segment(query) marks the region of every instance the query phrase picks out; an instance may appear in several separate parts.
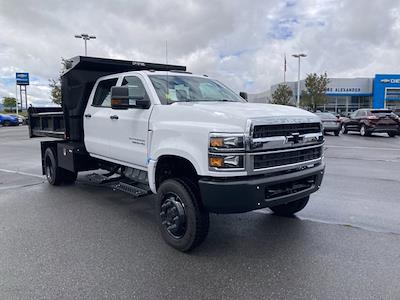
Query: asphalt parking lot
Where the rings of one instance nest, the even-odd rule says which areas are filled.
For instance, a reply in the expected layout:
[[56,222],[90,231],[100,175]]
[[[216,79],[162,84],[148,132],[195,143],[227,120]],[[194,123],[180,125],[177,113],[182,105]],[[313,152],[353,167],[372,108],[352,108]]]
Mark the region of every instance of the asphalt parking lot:
[[313,195],[309,205],[295,218],[283,218],[272,215],[268,209],[243,214],[227,215],[212,215],[209,236],[203,245],[189,254],[182,254],[167,246],[160,237],[154,215],[154,197],[135,200],[122,193],[87,185],[82,176],[76,185],[57,187],[49,186],[41,176],[39,139],[28,139],[27,127],[3,128],[0,132],[0,299],[65,298],[211,299],[275,299],[279,298],[316,299],[400,299],[400,137],[390,138],[385,135],[367,137],[351,134],[338,137],[327,135],[326,174],[320,191]]

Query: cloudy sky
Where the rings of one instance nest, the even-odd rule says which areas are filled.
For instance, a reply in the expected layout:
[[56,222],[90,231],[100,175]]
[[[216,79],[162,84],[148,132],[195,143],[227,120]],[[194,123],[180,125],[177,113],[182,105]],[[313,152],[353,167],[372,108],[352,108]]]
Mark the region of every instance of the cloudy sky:
[[54,0],[40,1],[0,0],[0,97],[15,95],[15,72],[25,71],[30,73],[29,101],[35,105],[43,105],[49,102],[48,79],[57,77],[60,67],[60,57],[67,58],[84,54],[83,40],[74,39],[74,34],[87,33],[96,35],[98,39],[88,42],[88,55],[93,56],[156,62],[165,62],[165,41],[168,40],[169,63],[188,65],[189,71],[212,76],[231,86],[234,90],[254,93],[268,90],[270,85],[283,80],[283,55],[287,52],[287,80],[295,80],[297,76],[297,62],[290,54],[304,52],[309,56],[302,62],[302,77],[311,72],[327,72],[329,77],[371,77],[376,73],[400,73],[400,2],[391,0],[292,0],[280,1],[276,0],[244,1],[226,0],[192,1],[188,0],[76,1],[58,1]]

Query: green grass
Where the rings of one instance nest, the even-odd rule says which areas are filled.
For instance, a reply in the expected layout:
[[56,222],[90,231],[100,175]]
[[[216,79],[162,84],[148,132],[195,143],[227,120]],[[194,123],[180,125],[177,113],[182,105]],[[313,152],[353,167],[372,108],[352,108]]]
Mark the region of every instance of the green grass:
[[[4,111],[0,111],[0,114],[16,114],[16,112],[14,111],[12,112],[6,111],[2,110]],[[18,111],[18,114],[23,116],[25,117],[29,116],[28,115],[26,111],[20,112],[22,111]]]

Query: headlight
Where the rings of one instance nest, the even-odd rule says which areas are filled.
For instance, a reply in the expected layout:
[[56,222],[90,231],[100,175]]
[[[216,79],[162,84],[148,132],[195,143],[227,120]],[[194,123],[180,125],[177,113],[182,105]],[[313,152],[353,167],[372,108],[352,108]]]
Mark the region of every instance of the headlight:
[[209,165],[211,168],[226,169],[240,169],[244,168],[244,164],[243,155],[219,155],[209,154]]
[[210,150],[220,151],[229,150],[244,150],[244,138],[243,134],[218,133],[211,133],[210,136],[210,140],[209,144]]
[[209,140],[209,165],[210,169],[217,170],[227,170],[225,169],[237,170],[244,169],[244,157],[245,143],[244,134],[234,133],[211,133]]

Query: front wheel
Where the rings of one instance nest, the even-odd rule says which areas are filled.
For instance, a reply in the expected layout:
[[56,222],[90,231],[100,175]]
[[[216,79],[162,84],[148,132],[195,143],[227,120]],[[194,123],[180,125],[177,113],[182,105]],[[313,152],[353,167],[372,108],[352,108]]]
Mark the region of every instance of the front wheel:
[[395,137],[396,135],[396,133],[392,132],[388,132],[389,137]]
[[341,131],[339,130],[335,130],[337,131],[334,131],[335,136],[339,136],[339,135]]
[[283,216],[291,216],[300,211],[306,206],[309,200],[309,196],[306,197],[286,204],[284,204],[276,206],[270,208],[276,215]]
[[180,251],[186,252],[201,244],[207,236],[209,227],[209,214],[202,206],[195,186],[188,181],[177,179],[168,179],[161,184],[158,190],[157,195],[156,207],[157,211],[159,224],[162,236],[166,243]]

